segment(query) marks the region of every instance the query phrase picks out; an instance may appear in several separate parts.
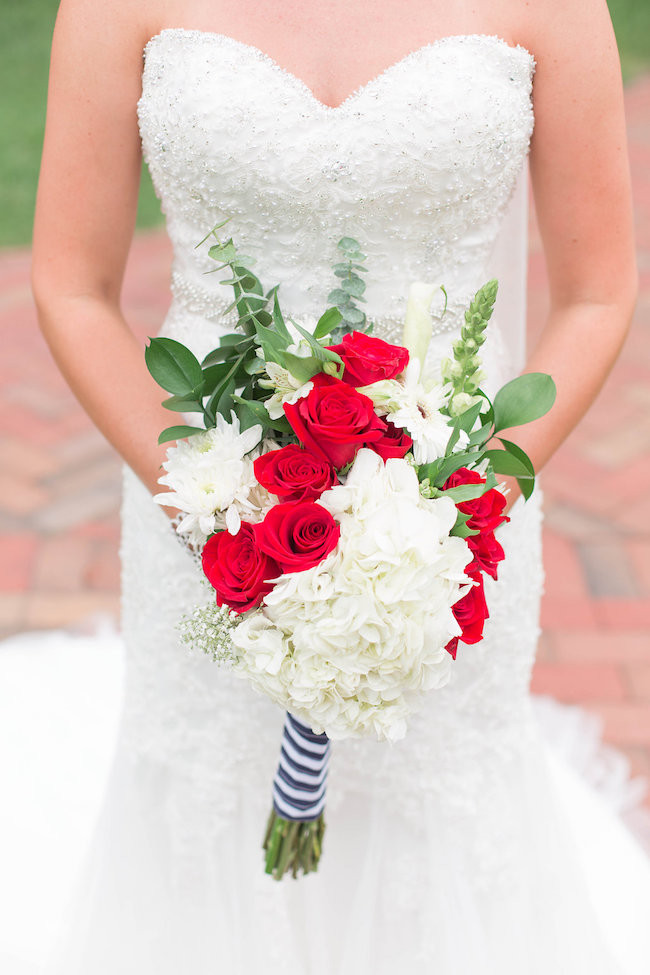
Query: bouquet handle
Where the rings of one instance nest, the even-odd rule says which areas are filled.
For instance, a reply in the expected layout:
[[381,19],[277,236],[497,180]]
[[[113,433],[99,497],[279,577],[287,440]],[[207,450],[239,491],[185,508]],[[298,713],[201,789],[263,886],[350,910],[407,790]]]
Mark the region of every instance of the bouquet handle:
[[265,871],[279,881],[289,871],[295,879],[299,874],[316,871],[320,857],[325,826],[324,813],[326,798],[326,784],[331,748],[330,740],[327,735],[316,733],[287,712],[285,716],[279,761],[273,783],[273,808],[268,823],[263,848],[266,854]]

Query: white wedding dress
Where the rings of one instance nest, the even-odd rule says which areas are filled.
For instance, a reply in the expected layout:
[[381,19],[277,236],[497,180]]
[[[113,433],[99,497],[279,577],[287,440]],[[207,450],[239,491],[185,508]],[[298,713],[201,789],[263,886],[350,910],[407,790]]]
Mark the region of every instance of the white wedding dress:
[[[393,746],[363,740],[333,744],[324,853],[318,874],[278,883],[264,875],[261,848],[283,721],[282,712],[228,672],[178,644],[176,625],[183,613],[207,596],[195,562],[177,540],[166,517],[130,471],[125,472],[123,515],[123,635],[127,650],[124,703],[106,799],[54,969],[64,975],[379,975],[641,975],[650,971],[650,866],[646,856],[604,802],[557,757],[540,732],[528,689],[538,635],[538,607],[542,584],[539,501],[516,504],[500,535],[507,554],[497,583],[486,581],[491,616],[481,645],[460,648],[451,685],[426,697],[406,739]],[[502,285],[484,356],[491,389],[515,374],[524,361],[525,164],[533,123],[531,92],[535,61],[526,50],[484,35],[451,36],[411,53],[334,108],[323,105],[304,84],[255,48],[218,34],[169,28],[148,43],[139,116],[145,154],[164,207],[174,250],[173,301],[162,330],[204,355],[230,325],[221,313],[231,298],[199,240],[223,218],[242,253],[256,257],[255,270],[267,288],[278,283],[284,312],[308,321],[325,307],[339,237],[356,236],[368,256],[367,313],[381,336],[398,341],[408,288],[414,279],[444,284],[450,299],[446,314],[437,320],[430,355],[446,355],[468,301],[480,285],[497,272]]]

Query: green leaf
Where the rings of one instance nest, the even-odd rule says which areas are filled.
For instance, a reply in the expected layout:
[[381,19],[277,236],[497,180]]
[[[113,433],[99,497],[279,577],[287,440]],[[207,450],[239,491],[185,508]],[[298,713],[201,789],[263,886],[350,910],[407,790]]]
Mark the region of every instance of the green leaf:
[[474,465],[477,460],[477,456],[475,452],[467,452],[463,453],[457,453],[443,459],[439,462],[439,468],[434,481],[432,478],[432,483],[437,487],[442,487],[450,475],[462,467]]
[[[242,354],[233,361],[228,363],[229,367],[228,371],[222,379],[218,382],[210,396],[205,408],[206,415],[214,422],[217,412],[223,412],[220,408],[221,399],[225,391],[230,387],[232,392],[236,388],[235,377],[246,355]],[[229,420],[229,412],[224,414]]]
[[189,349],[180,343],[172,339],[163,337],[151,338],[150,343],[145,352],[145,359],[148,370],[159,385],[168,392],[181,396],[196,395],[200,390],[202,379],[202,372],[200,363]]
[[468,446],[475,447],[481,447],[491,439],[493,431],[493,426],[491,422],[485,424],[469,435]]
[[342,309],[343,317],[344,321],[353,325],[361,325],[365,320],[365,314],[361,310],[352,307]]
[[456,418],[459,424],[459,429],[468,434],[469,435],[480,413],[483,406],[483,402],[478,402],[461,414]]
[[503,438],[498,438],[504,447],[506,451],[514,456],[527,468],[530,475],[535,476],[535,470],[532,462],[526,452],[516,444]]
[[[456,522],[450,533],[452,535],[463,538],[467,538],[480,533],[476,530],[468,528],[466,524],[471,515],[457,510]],[[449,492],[445,492],[446,495]]]
[[290,371],[291,375],[301,383],[306,383],[316,374],[322,371],[322,361],[313,356],[301,357],[295,355],[291,353],[285,352],[284,356],[285,362],[285,367]]
[[505,450],[494,449],[485,451],[484,457],[488,459],[495,473],[525,479],[529,479],[533,478],[528,468],[521,460]]
[[361,297],[365,291],[366,285],[364,281],[356,275],[352,275],[352,276],[341,281],[341,285],[339,290],[343,291],[347,294],[354,297]]
[[441,496],[451,498],[456,504],[481,497],[487,491],[487,486],[483,483],[473,484],[458,485],[457,487],[448,489],[443,492]]
[[204,432],[204,428],[193,427],[188,425],[178,425],[169,427],[162,431],[158,438],[158,443],[160,444],[185,438],[199,433]]
[[282,366],[284,365],[285,351],[289,343],[289,341],[273,329],[267,327],[255,321],[255,328],[257,341],[263,351],[265,360],[270,360],[275,362]]
[[338,364],[342,363],[340,356],[336,353],[326,348],[316,339],[312,333],[305,329],[298,323],[292,320],[292,323],[309,345],[315,358],[320,362],[334,362]]
[[500,389],[496,395],[493,403],[495,432],[530,422],[544,415],[551,409],[556,397],[556,387],[551,377],[543,373],[529,373],[515,378]]
[[204,395],[210,396],[219,382],[221,382],[231,369],[233,360],[226,361],[209,366],[203,370],[204,380]]
[[333,329],[340,323],[342,316],[338,308],[333,307],[326,310],[323,315],[319,318],[313,334],[315,339],[319,339],[330,334]]
[[347,305],[349,302],[350,297],[348,293],[341,288],[335,288],[329,294],[327,300],[336,306]]
[[244,361],[243,368],[247,375],[258,375],[264,372],[264,363],[260,358],[254,355]]
[[234,379],[230,379],[222,391],[217,404],[216,412],[222,414],[229,422],[231,418],[231,412],[234,406],[234,400],[233,396],[236,387]]
[[[233,393],[232,400],[247,410],[249,414],[255,418],[253,422],[262,424],[264,426],[270,426],[272,422],[265,406],[261,401],[248,399]],[[238,409],[236,414],[240,415],[240,410]],[[254,424],[247,424],[249,426]]]
[[273,295],[274,300],[273,305],[273,321],[276,330],[281,337],[286,340],[286,344],[292,344],[292,337],[286,326],[280,307],[277,292],[277,285]]
[[219,243],[211,246],[208,251],[209,257],[218,262],[220,262],[224,265],[229,264],[237,258],[236,248],[231,238],[223,244]]
[[201,403],[193,399],[176,396],[172,396],[161,403],[168,410],[176,412],[196,412],[203,413],[203,407]]

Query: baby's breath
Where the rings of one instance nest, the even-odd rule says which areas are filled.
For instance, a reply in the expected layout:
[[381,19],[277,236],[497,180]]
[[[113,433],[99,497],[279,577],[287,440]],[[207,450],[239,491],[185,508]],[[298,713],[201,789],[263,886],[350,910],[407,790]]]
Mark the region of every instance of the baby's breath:
[[226,605],[218,606],[214,603],[196,608],[192,615],[183,617],[179,624],[182,642],[191,647],[200,650],[210,656],[213,661],[220,663],[237,660],[237,654],[231,642],[230,632],[241,620],[241,616]]

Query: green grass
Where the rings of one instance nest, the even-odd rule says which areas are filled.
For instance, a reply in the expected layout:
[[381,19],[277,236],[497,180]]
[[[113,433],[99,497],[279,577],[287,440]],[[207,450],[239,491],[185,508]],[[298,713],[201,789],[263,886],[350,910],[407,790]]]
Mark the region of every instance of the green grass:
[[[0,130],[2,137],[0,144],[0,247],[28,243],[30,239],[34,201],[44,123],[50,41],[57,7],[57,0],[0,0]],[[625,76],[628,80],[641,71],[650,68],[650,0],[609,0],[622,57]],[[139,227],[151,227],[161,222],[160,212],[149,179],[144,176],[138,215]]]
[[[0,0],[0,247],[28,243],[31,238],[33,212],[45,118],[50,43],[59,0]],[[161,223],[160,209],[148,176],[145,170],[139,202],[138,223],[139,227],[150,227]]]

